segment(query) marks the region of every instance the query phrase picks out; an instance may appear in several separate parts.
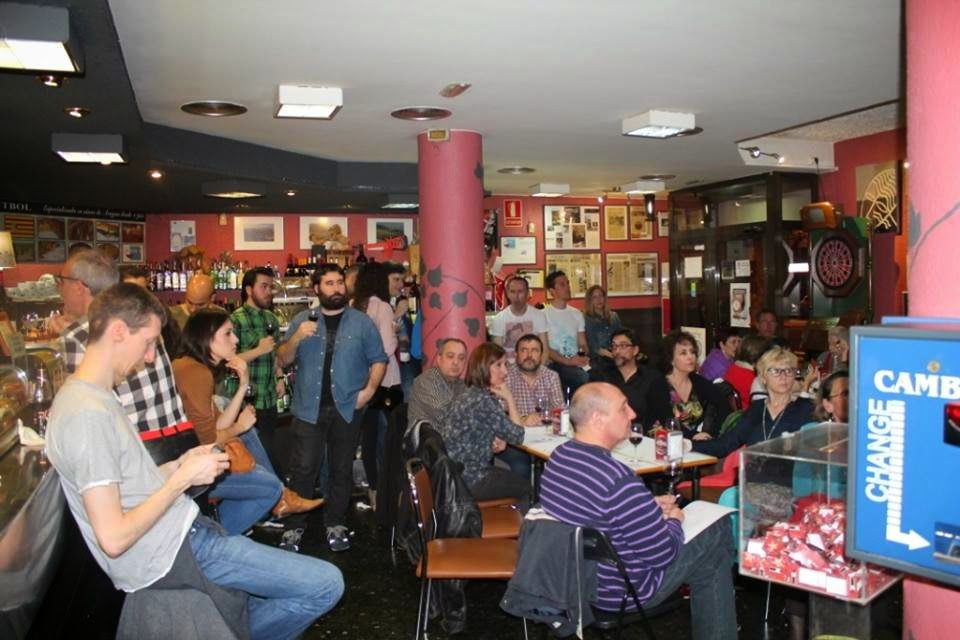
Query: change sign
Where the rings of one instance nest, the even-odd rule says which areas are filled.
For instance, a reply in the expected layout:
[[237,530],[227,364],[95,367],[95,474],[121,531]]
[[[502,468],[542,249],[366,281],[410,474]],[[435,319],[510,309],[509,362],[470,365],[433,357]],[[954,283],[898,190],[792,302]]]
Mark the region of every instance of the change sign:
[[919,325],[856,327],[851,330],[851,411],[850,482],[848,486],[849,517],[847,527],[847,554],[853,557],[960,586],[960,491],[956,480],[960,460],[960,325]]

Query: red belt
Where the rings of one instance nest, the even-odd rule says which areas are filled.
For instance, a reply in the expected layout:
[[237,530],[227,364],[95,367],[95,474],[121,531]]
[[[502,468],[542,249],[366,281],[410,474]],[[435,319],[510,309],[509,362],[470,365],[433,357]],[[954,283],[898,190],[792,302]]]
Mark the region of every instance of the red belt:
[[139,436],[142,441],[150,441],[161,438],[174,436],[180,433],[194,430],[194,425],[189,421],[185,421],[172,426],[148,431],[139,432]]

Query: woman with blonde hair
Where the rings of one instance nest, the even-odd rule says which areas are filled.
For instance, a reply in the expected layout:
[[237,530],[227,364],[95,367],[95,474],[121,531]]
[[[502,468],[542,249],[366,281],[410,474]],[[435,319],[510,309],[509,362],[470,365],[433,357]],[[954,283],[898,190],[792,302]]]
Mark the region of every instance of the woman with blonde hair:
[[588,343],[589,357],[592,359],[600,357],[609,358],[613,357],[610,347],[613,332],[622,327],[619,316],[616,312],[609,309],[606,291],[600,285],[593,285],[587,291],[585,297],[585,310],[584,314],[586,338]]
[[753,401],[735,426],[718,439],[693,441],[693,451],[719,457],[727,455],[741,446],[750,445],[796,431],[812,420],[814,405],[809,398],[793,396],[793,388],[798,363],[795,354],[781,347],[775,346],[762,355],[756,366],[758,377],[767,389],[768,397]]

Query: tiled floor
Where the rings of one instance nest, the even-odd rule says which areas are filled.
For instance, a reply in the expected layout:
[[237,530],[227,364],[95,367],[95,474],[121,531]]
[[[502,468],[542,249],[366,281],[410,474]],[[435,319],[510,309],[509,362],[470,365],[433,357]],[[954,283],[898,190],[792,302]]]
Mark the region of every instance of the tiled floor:
[[[387,640],[413,637],[418,596],[418,582],[411,566],[402,552],[391,554],[386,533],[378,530],[370,512],[352,512],[350,524],[354,531],[351,550],[336,555],[327,549],[319,514],[311,515],[300,551],[335,563],[345,575],[346,591],[340,605],[310,628],[304,637],[309,639],[348,638]],[[750,579],[738,579],[738,617],[741,627],[740,638],[790,639],[791,635],[783,611],[784,595],[803,596],[799,591],[774,589],[770,609],[771,624],[765,628],[762,622],[767,585]],[[455,637],[476,639],[524,638],[520,621],[502,612],[498,605],[505,583],[479,582],[468,586],[467,593],[469,606],[466,632]],[[870,640],[900,639],[900,611],[899,586],[880,606]],[[651,622],[658,639],[681,640],[690,638],[688,608],[683,608]],[[280,532],[261,530],[255,534],[258,539],[275,545],[279,540]],[[435,620],[430,627],[429,637],[436,640],[448,637]],[[639,629],[631,629],[626,637],[643,637]],[[589,630],[586,638],[600,638],[599,634]],[[542,637],[538,628],[530,637]]]

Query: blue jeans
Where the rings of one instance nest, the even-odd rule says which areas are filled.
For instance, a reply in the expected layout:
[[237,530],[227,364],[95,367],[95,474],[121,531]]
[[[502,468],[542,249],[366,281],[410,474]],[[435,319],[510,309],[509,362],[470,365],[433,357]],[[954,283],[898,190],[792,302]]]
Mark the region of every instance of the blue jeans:
[[220,586],[238,589],[250,594],[248,606],[251,639],[287,639],[297,637],[316,619],[331,609],[341,598],[344,588],[343,578],[339,570],[332,564],[309,556],[292,553],[257,543],[243,536],[227,536],[217,524],[202,516],[194,521],[189,533],[190,545],[199,568],[209,580]]
[[280,498],[282,491],[282,484],[274,472],[266,452],[255,430],[251,429],[240,437],[258,464],[251,472],[240,474],[227,473],[210,490],[209,497],[221,499],[221,503],[218,508],[220,523],[229,535],[238,535],[243,533],[270,511]]
[[512,472],[523,478],[529,479],[531,471],[531,462],[530,455],[518,449],[508,446],[505,450],[500,453],[496,454],[496,458],[507,465]]

